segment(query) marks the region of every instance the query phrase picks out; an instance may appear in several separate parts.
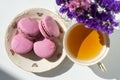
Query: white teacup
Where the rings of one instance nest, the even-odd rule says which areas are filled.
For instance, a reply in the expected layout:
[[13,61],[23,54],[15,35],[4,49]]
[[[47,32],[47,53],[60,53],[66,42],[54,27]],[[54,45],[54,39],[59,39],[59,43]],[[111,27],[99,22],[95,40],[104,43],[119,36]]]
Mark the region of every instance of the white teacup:
[[[109,38],[108,36],[100,31],[98,31],[86,28],[84,26],[83,30],[82,28],[79,28],[79,30],[75,27],[79,27],[78,26],[80,27],[85,25],[83,24],[79,24],[77,23],[75,24],[70,27],[69,28],[65,34],[64,37],[63,41],[63,45],[68,57],[75,63],[77,63],[81,65],[85,65],[88,66],[93,65],[98,63],[99,67],[104,71],[105,71],[105,68],[103,64],[99,62],[105,58],[109,50],[109,42],[110,44]],[[98,43],[103,46],[98,50],[100,51],[96,51],[97,53],[95,54],[97,55],[90,59],[84,59],[81,57],[77,57],[81,54],[83,54],[85,53],[82,53],[82,49],[83,49],[82,47],[83,45],[85,49],[86,48],[86,50],[83,50],[83,51],[84,52],[88,52],[86,51],[87,49],[87,47],[89,50],[91,55],[90,56],[92,55],[92,50],[95,53],[92,47],[94,47],[90,45],[90,47],[89,46],[90,43],[93,43],[93,46],[94,45],[98,45],[97,43]],[[90,35],[95,35],[93,34],[98,35],[98,39],[100,39],[100,37],[103,41],[103,43],[97,40],[96,39],[96,43],[94,40],[93,38],[95,37],[91,37]],[[86,42],[85,44],[85,41],[89,40],[89,39],[90,38],[93,39],[93,42],[92,41],[88,43]],[[82,42],[81,43],[77,42],[82,40],[79,39],[83,39]],[[79,49],[75,48],[76,46],[80,46]],[[80,31],[80,33],[78,32],[80,34],[78,35],[77,32],[78,31]],[[83,36],[84,38],[84,40],[82,37],[78,37],[80,36]],[[95,46],[94,50],[95,49],[99,49],[95,47],[97,46]],[[88,39],[88,37],[89,35],[90,37]],[[87,32],[88,30],[89,32],[89,33]],[[86,36],[84,36],[85,33]],[[76,39],[78,38],[79,40]],[[78,50],[76,51],[73,50]],[[73,52],[78,52],[76,53]],[[74,55],[79,55],[77,56]],[[94,33],[92,32],[94,31]],[[74,34],[74,38],[73,36]],[[92,48],[90,49],[88,48],[90,48]],[[80,51],[81,49],[81,53]],[[89,57],[88,55],[87,57]],[[76,31],[75,29],[76,28]],[[73,37],[70,37],[71,36]]]

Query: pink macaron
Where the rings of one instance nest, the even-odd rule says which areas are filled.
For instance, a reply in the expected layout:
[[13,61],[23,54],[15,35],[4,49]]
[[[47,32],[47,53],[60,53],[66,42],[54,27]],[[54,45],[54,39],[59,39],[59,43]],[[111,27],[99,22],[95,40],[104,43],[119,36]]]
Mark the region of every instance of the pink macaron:
[[44,16],[46,17],[43,17],[41,21],[39,23],[39,28],[41,33],[45,38],[58,37],[59,37],[60,34],[59,27],[56,22],[53,18],[49,16]]
[[15,53],[20,54],[25,54],[32,50],[33,46],[33,42],[26,38],[25,38],[23,34],[18,34],[14,36],[11,42],[11,48]]
[[54,53],[56,49],[56,46],[54,42],[46,38],[40,41],[35,42],[34,44],[34,48],[33,48],[35,53],[38,57],[45,58],[50,58]]
[[27,35],[31,37],[36,36],[38,35],[40,31],[39,32],[39,27],[38,23],[35,19],[27,17],[23,18],[22,18],[19,20],[17,25],[19,33],[25,33],[23,34]]

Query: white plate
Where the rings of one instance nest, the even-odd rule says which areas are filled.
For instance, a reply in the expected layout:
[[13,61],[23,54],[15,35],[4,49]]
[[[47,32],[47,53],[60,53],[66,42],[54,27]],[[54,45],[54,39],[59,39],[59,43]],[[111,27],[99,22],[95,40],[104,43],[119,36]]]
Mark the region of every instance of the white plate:
[[[40,8],[34,8],[36,9],[32,9],[26,10],[16,16],[12,21],[8,27],[7,31],[6,32],[5,43],[6,49],[8,53],[8,57],[10,58],[12,62],[21,68],[26,71],[35,72],[40,72],[38,73],[48,71],[56,67],[63,61],[66,56],[66,54],[63,49],[63,37],[66,30],[66,28],[63,21],[59,16],[48,10]],[[34,52],[31,52],[27,54],[23,55],[19,55],[14,53],[11,49],[10,45],[12,38],[17,32],[17,22],[23,17],[28,17],[35,18],[37,20],[41,20],[41,17],[45,16],[48,15],[55,19],[58,24],[60,27],[60,33],[61,31],[60,37],[55,40],[55,42],[56,42],[58,46],[57,45],[57,49],[52,57],[48,59],[40,58],[35,55]]]

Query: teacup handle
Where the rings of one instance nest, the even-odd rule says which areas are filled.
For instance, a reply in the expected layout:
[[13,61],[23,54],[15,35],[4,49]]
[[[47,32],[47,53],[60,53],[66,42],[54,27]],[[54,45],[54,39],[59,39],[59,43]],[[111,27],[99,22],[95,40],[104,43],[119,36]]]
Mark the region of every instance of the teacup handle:
[[108,71],[107,70],[103,63],[99,62],[97,64],[100,69],[104,72]]

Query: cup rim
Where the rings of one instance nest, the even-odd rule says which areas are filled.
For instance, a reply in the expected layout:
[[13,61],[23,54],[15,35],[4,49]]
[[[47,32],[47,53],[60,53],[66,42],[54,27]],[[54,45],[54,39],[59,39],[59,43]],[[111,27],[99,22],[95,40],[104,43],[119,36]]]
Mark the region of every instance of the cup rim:
[[[67,49],[67,45],[66,44],[67,43],[67,40],[69,33],[74,27],[73,26],[75,26],[75,25],[80,25],[80,24],[76,23],[69,27],[65,34],[64,34],[64,38],[63,38],[63,46],[66,53],[66,54],[71,61],[73,61],[74,63],[80,64],[80,65],[91,66],[91,65],[97,64],[99,62],[104,59],[108,53],[108,52],[110,48],[107,45],[109,41],[107,42],[107,40],[109,40],[109,36],[107,36],[107,34],[102,33],[105,39],[105,45],[103,46],[103,49],[101,50],[100,54],[96,57],[90,60],[79,60],[73,57],[72,54],[69,52],[69,50]],[[81,25],[82,25],[82,24]]]

